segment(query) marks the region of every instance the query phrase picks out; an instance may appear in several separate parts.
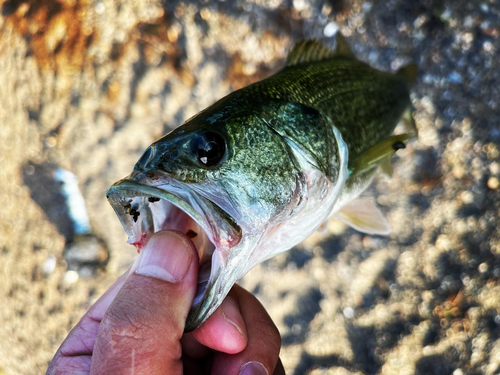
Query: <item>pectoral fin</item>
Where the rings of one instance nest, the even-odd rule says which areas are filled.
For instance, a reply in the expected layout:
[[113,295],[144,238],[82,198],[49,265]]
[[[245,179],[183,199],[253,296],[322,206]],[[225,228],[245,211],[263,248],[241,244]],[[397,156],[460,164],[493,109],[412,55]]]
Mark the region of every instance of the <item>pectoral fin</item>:
[[327,234],[328,232],[328,220],[326,220],[318,227],[316,231],[319,233],[323,234]]
[[345,205],[335,216],[353,228],[364,233],[378,235],[388,235],[390,232],[390,228],[385,218],[372,199],[366,198],[358,198]]
[[369,170],[378,166],[393,155],[396,151],[406,147],[404,142],[412,137],[412,134],[400,134],[388,138],[373,146],[359,155],[349,163],[349,177],[350,177]]
[[393,173],[393,169],[392,167],[391,160],[390,156],[385,157],[380,164],[380,167],[383,173],[390,177],[392,177]]
[[402,120],[405,127],[409,133],[413,133],[418,139],[418,129],[416,125],[415,121],[413,117],[413,112],[411,107],[410,107],[403,113]]

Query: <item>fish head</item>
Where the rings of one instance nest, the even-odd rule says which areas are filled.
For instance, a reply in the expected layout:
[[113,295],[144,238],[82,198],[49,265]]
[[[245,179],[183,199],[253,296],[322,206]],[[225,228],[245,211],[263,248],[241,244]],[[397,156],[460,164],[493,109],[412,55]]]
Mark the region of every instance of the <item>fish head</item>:
[[300,176],[290,156],[289,146],[259,116],[251,113],[241,113],[229,116],[199,115],[152,144],[144,153],[136,164],[132,173],[108,189],[107,196],[129,237],[129,243],[135,244],[140,251],[154,232],[167,229],[181,231],[191,237],[198,251],[200,266],[197,292],[186,325],[186,330],[191,330],[202,324],[222,302],[234,283],[251,268],[265,259],[265,254],[254,252],[270,224],[282,214],[300,192]]

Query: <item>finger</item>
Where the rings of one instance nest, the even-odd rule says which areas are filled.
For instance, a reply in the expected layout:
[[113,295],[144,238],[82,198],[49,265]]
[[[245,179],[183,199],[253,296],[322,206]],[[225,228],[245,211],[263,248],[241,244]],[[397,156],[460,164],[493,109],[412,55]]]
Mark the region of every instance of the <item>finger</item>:
[[88,373],[90,370],[90,360],[98,330],[99,324],[105,312],[124,283],[129,272],[126,272],[99,298],[68,335],[56,353],[47,370],[47,374],[52,374],[70,371],[80,371]]
[[129,276],[104,315],[100,325],[92,359],[91,373],[98,374],[133,372],[138,374],[147,373],[178,374],[182,373],[181,348],[180,340],[182,336],[186,319],[196,292],[198,268],[198,257],[195,247],[189,238],[180,232],[163,231],[153,235],[145,247],[136,271]]
[[201,359],[211,354],[212,350],[199,342],[193,337],[192,332],[184,334],[181,340],[183,355],[188,357],[192,359]]
[[273,375],[286,375],[284,367],[280,358],[279,357],[278,362],[273,373]]
[[250,293],[237,285],[235,285],[230,294],[238,304],[247,329],[248,342],[244,350],[237,354],[217,353],[214,358],[212,370],[212,374],[273,374],[279,358],[279,353],[281,346],[281,338],[278,330],[260,302]]
[[[247,346],[247,332],[245,324],[238,305],[234,298],[229,295],[225,299],[219,308],[199,327],[190,334],[201,344],[214,350],[231,354],[240,352]],[[188,349],[187,353],[190,353]]]

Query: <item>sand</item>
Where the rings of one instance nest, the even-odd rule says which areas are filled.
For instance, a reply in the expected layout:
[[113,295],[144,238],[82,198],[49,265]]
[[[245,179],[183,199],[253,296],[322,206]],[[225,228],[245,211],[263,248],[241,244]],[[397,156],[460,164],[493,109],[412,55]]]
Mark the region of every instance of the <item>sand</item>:
[[[378,176],[366,195],[375,198],[393,229],[388,237],[366,236],[335,221],[297,247],[253,269],[241,282],[260,299],[278,325],[283,338],[282,360],[289,374],[492,374],[500,372],[500,244],[499,240],[500,138],[499,2],[494,0],[388,1],[384,2],[280,0],[224,1],[11,1],[0,4],[0,203],[2,218],[0,225],[0,374],[42,374],[59,345],[84,312],[131,263],[136,256],[104,194],[109,185],[128,174],[144,150],[154,140],[231,91],[278,71],[294,41],[315,36],[333,47],[335,31],[340,28],[357,57],[384,71],[394,71],[412,60],[419,65],[419,78],[411,94],[420,137],[394,158],[394,177]],[[75,173],[88,213],[91,231],[87,236],[75,233],[60,185],[53,177],[58,167]]]

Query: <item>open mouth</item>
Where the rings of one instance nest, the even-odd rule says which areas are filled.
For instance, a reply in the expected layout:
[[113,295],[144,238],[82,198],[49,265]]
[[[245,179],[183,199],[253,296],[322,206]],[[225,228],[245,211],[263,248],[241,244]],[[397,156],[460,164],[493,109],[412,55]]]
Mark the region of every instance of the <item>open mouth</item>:
[[154,186],[145,185],[130,179],[122,179],[107,190],[107,198],[118,216],[129,238],[128,242],[136,246],[139,253],[154,233],[164,230],[175,230],[186,234],[193,242],[196,247],[199,257],[198,287],[193,304],[193,308],[200,304],[207,291],[207,287],[217,270],[212,267],[212,261],[214,253],[217,249],[223,251],[237,245],[241,237],[241,231],[232,218],[210,201],[201,197],[190,189],[180,183],[173,180],[165,184]]

